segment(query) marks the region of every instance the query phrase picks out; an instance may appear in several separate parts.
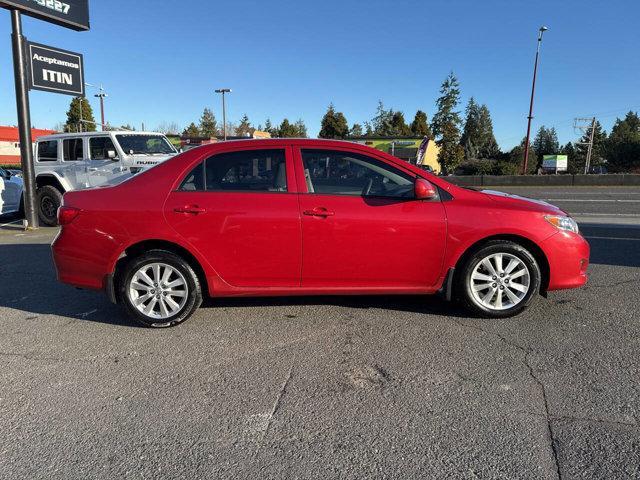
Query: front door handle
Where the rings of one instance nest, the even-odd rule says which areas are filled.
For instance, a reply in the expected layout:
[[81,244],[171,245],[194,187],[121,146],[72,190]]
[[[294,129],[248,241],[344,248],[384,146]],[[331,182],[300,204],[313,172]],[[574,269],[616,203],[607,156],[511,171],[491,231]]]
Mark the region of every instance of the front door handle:
[[303,213],[308,216],[325,217],[334,216],[335,213],[332,211],[330,211],[323,207],[317,207],[311,210],[305,210]]
[[96,167],[88,167],[87,171],[90,172],[94,172],[98,171],[98,168]]
[[195,215],[206,212],[205,208],[198,207],[197,205],[191,205],[187,206],[174,208],[174,212],[178,213],[193,214]]

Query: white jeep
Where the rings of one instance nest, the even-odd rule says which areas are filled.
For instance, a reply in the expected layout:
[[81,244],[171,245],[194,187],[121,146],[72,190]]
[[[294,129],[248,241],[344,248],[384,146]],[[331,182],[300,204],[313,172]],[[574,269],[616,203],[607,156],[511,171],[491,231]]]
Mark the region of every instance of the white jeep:
[[61,203],[63,194],[68,191],[91,188],[118,183],[143,170],[150,168],[167,159],[175,156],[178,152],[163,134],[150,132],[116,131],[69,133],[39,137],[35,147],[35,170],[37,190],[37,201],[36,206],[41,224],[51,226],[57,225],[57,210]]

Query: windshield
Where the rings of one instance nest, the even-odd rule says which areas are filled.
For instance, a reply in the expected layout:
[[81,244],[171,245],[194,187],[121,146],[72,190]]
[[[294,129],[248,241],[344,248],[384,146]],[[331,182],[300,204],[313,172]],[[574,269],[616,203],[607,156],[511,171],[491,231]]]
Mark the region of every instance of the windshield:
[[162,155],[178,153],[164,136],[160,135],[152,135],[124,134],[115,136],[125,154],[130,155],[138,154],[149,155],[159,154]]

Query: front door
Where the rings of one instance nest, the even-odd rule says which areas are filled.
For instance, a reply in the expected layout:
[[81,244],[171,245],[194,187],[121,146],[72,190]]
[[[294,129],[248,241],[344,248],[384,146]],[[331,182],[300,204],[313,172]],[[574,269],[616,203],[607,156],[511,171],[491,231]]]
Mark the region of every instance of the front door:
[[176,231],[206,258],[222,279],[230,285],[238,287],[299,287],[302,255],[301,226],[297,194],[292,192],[295,179],[289,148],[251,149],[214,155],[198,165],[185,178],[179,189],[170,194],[165,205],[166,217]]
[[109,151],[114,152],[117,156],[117,151],[113,142],[109,136],[97,136],[88,138],[89,157],[86,161],[86,171],[89,187],[95,187],[103,185],[122,176],[126,176],[122,168],[122,161],[119,157],[109,158]]
[[303,264],[302,287],[369,288],[423,288],[435,285],[440,275],[444,255],[446,228],[444,207],[440,201],[414,200],[413,188],[415,176],[379,159],[346,150],[302,149],[296,153],[298,165],[301,165],[308,193],[299,194],[303,229]]

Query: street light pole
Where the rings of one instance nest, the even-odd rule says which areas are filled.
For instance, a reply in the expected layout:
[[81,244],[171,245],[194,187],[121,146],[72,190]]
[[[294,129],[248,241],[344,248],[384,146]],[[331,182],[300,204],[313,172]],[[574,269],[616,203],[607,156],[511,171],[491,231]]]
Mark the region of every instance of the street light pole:
[[[100,99],[101,122],[101,130],[104,131],[106,126],[105,119],[104,102],[104,98],[108,97],[103,88],[102,83],[99,88],[99,93],[93,96]],[[92,87],[96,87],[95,85],[88,83],[85,82],[85,85]]]
[[524,158],[522,174],[526,174],[528,169],[528,161],[530,142],[531,122],[532,124],[533,114],[534,98],[536,82],[538,63],[543,33],[549,29],[545,26],[541,26],[538,32],[538,36],[533,78],[529,112],[528,119],[528,124],[525,145]]
[[222,88],[220,89],[216,89],[215,92],[216,93],[222,94],[222,98],[223,118],[223,133],[224,139],[226,142],[227,138],[227,130],[226,115],[226,111],[225,94],[230,92],[231,94],[232,90],[228,88]]

